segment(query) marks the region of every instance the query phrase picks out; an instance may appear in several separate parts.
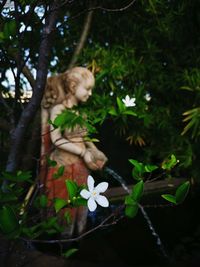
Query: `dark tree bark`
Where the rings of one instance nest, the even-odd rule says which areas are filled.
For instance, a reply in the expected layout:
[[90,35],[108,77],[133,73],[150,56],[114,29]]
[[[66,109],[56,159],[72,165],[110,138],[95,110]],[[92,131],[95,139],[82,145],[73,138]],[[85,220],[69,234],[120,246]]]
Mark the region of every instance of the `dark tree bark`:
[[16,127],[11,130],[11,145],[6,168],[7,171],[11,172],[15,171],[18,167],[20,160],[20,152],[22,148],[23,141],[27,128],[35,115],[40,105],[42,98],[45,86],[49,61],[49,56],[52,44],[52,38],[51,38],[53,31],[55,31],[57,15],[58,15],[58,8],[56,5],[57,1],[53,1],[49,7],[48,13],[45,20],[45,24],[42,31],[41,37],[41,41],[39,49],[39,55],[37,71],[36,79],[34,87],[33,95],[30,101],[22,113],[18,123]]

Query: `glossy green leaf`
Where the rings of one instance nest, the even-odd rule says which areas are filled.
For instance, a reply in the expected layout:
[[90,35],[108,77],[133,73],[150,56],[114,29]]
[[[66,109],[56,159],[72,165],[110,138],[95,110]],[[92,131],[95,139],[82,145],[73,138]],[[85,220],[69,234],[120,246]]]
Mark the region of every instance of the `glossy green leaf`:
[[176,199],[175,196],[174,196],[170,194],[164,194],[160,196],[163,196],[161,197],[168,201],[174,204],[178,204],[176,203]]
[[182,203],[185,199],[189,191],[190,186],[190,182],[188,181],[184,183],[177,188],[175,195],[176,200],[177,204],[178,204]]
[[138,211],[138,204],[137,203],[133,205],[127,205],[125,209],[125,214],[127,217],[134,218],[136,215]]
[[136,203],[135,199],[133,199],[131,195],[129,195],[125,197],[125,205],[135,205]]
[[129,161],[133,166],[134,164],[134,166],[139,173],[142,173],[144,170],[144,165],[136,160],[132,159],[129,159]]
[[173,154],[169,157],[171,158],[166,160],[162,163],[161,167],[162,169],[167,170],[171,170],[177,163],[178,162],[174,154]]
[[142,180],[142,176],[140,172],[136,171],[138,170],[134,168],[132,171],[132,177],[137,181],[138,181]]
[[82,198],[83,197],[77,197],[77,198],[73,200],[73,206],[87,206],[87,200]]
[[136,199],[134,200],[138,202],[139,200],[140,202],[141,197],[143,193],[144,187],[144,183],[142,180],[140,181],[136,184],[134,185],[132,191],[131,195],[133,199]]
[[144,169],[145,169],[146,172],[151,172],[159,168],[157,167],[159,166],[153,165],[145,165]]
[[66,206],[67,206],[68,202],[66,200],[59,198],[55,198],[54,201],[54,207],[57,214],[60,210]]
[[72,197],[76,197],[78,190],[77,184],[71,180],[67,180],[65,181],[67,189],[67,190],[69,194],[69,198],[72,199],[74,198]]

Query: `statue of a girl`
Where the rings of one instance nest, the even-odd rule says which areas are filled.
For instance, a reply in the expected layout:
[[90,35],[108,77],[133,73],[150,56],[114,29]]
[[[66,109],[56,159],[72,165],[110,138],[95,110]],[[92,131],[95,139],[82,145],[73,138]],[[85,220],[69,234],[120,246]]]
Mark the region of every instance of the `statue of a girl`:
[[[62,198],[66,200],[68,199],[68,195],[65,183],[65,179],[70,179],[76,182],[80,185],[85,184],[90,170],[97,170],[102,169],[107,159],[105,155],[91,142],[84,141],[84,138],[87,133],[86,130],[78,126],[73,129],[67,128],[63,132],[58,128],[54,129],[54,127],[48,123],[49,119],[53,122],[56,117],[66,109],[71,109],[71,110],[81,102],[86,102],[91,95],[95,82],[93,74],[87,69],[83,67],[75,67],[61,74],[48,78],[41,106],[42,124],[42,150],[41,173],[40,177],[49,201],[50,203],[55,198]],[[75,225],[79,234],[82,232],[86,223],[87,210],[84,206],[83,207],[75,208],[70,211],[72,222],[67,228],[68,235],[72,235]],[[53,174],[57,171],[60,166],[64,166],[64,174],[57,179],[53,179]],[[55,167],[47,167],[46,160],[46,156],[58,163]]]

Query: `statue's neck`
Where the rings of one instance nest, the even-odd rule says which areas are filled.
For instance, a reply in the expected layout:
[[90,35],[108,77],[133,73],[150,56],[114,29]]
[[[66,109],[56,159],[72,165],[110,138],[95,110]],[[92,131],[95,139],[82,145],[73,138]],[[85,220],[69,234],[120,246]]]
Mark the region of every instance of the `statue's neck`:
[[74,96],[75,95],[70,95],[68,98],[63,101],[63,105],[67,108],[71,108],[78,105],[78,101],[77,100]]

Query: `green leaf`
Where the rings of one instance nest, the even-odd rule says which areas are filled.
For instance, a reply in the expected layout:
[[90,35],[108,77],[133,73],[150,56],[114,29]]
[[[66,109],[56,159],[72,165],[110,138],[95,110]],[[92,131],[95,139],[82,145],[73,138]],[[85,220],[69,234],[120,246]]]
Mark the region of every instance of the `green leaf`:
[[51,160],[48,156],[46,157],[47,161],[47,165],[50,167],[55,167],[57,164],[57,162],[53,160]]
[[117,103],[119,110],[120,113],[124,113],[123,112],[126,108],[122,101],[121,101],[119,97],[117,97]]
[[176,203],[176,199],[175,196],[168,194],[164,194],[160,196],[163,196],[161,197],[168,201],[174,204],[178,204]]
[[162,169],[167,170],[171,170],[178,162],[174,154],[173,154],[169,157],[171,158],[164,161],[163,162],[161,166]]
[[12,192],[4,193],[0,192],[0,203],[5,203],[15,201],[18,199],[16,195]]
[[67,211],[64,213],[64,217],[68,225],[69,224],[70,224],[72,220],[71,219],[71,215],[69,211]]
[[133,166],[134,164],[135,169],[140,173],[143,173],[144,169],[144,165],[136,160],[132,159],[129,159],[129,161]]
[[64,166],[60,166],[57,171],[57,172],[53,174],[53,178],[56,179],[60,178],[64,173],[65,166],[64,168]]
[[76,252],[79,250],[76,248],[72,248],[66,251],[67,252],[62,253],[62,257],[63,256],[66,258],[68,258]]
[[151,172],[159,168],[157,167],[159,166],[153,165],[145,165],[144,169],[145,169],[146,172]]
[[73,205],[76,206],[87,206],[87,200],[80,197],[77,197],[77,198],[73,200]]
[[4,26],[4,29],[3,30],[5,39],[9,39],[9,37],[15,35],[16,31],[16,22],[15,20],[11,20],[7,22],[6,22]]
[[113,116],[117,116],[118,115],[117,111],[113,108],[111,108],[108,112],[109,114]]
[[66,180],[65,183],[66,183],[67,191],[68,191],[70,200],[74,199],[72,198],[75,197],[76,197],[78,189],[77,185],[74,181],[70,180]]
[[190,182],[188,181],[184,183],[177,188],[175,195],[176,200],[177,204],[179,204],[183,202],[187,195],[189,191],[190,186]]
[[17,230],[19,230],[19,223],[13,210],[10,206],[3,206],[0,210],[0,228],[3,233],[8,234],[12,234],[16,233]]
[[57,214],[62,208],[63,208],[68,205],[68,202],[66,200],[59,198],[55,198],[54,201],[54,207]]
[[135,180],[139,181],[142,180],[141,172],[140,174],[137,170],[137,169],[134,168],[132,171],[132,176]]
[[127,217],[134,218],[136,215],[138,211],[138,204],[136,203],[133,205],[127,205],[125,209],[125,214]]
[[131,195],[129,195],[125,197],[125,205],[135,205],[136,203],[135,199],[133,199]]
[[5,38],[4,33],[2,32],[0,32],[0,42],[3,42]]
[[40,207],[45,208],[46,208],[48,203],[48,199],[46,195],[42,194],[39,199]]
[[19,171],[16,173],[9,172],[3,171],[5,172],[2,172],[3,177],[0,178],[2,179],[6,178],[4,179],[15,182],[22,182],[27,181],[31,182],[30,178],[32,177],[31,174],[31,172],[29,171]]
[[137,113],[134,112],[130,110],[127,110],[123,111],[123,114],[126,115],[137,116]]
[[144,182],[142,180],[140,181],[136,184],[134,185],[132,191],[131,195],[133,199],[138,202],[140,200],[143,193],[144,186]]

